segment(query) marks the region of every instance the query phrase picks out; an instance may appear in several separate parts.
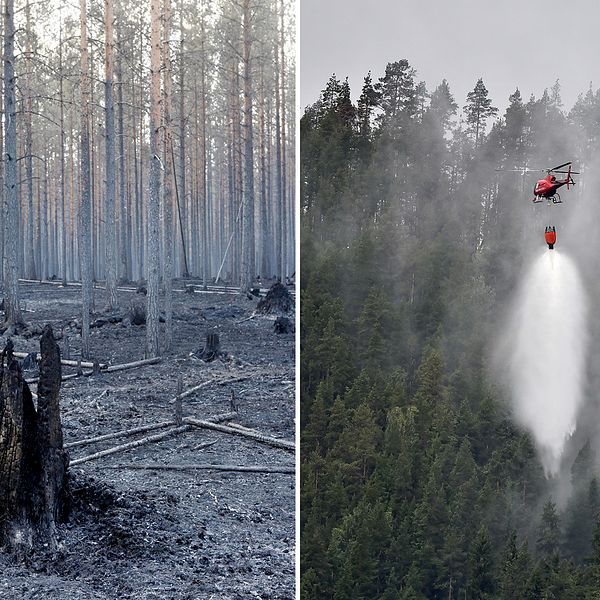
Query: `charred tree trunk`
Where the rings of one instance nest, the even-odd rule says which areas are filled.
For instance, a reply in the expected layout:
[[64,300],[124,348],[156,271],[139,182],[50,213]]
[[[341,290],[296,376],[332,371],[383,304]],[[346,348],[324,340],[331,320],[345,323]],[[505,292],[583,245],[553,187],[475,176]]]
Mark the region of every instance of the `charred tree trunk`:
[[226,357],[227,353],[221,351],[219,335],[216,333],[207,333],[205,346],[194,354],[205,362],[211,362],[217,358]]
[[52,548],[56,547],[56,523],[65,521],[68,514],[68,481],[67,476],[68,456],[63,447],[59,405],[59,395],[61,376],[60,351],[55,341],[51,327],[46,325],[40,342],[41,350],[40,373],[38,388],[38,406],[36,411],[29,388],[25,382],[18,361],[12,356],[12,346],[10,342],[2,353],[0,363],[0,545],[17,552],[28,549],[37,544],[48,544]]

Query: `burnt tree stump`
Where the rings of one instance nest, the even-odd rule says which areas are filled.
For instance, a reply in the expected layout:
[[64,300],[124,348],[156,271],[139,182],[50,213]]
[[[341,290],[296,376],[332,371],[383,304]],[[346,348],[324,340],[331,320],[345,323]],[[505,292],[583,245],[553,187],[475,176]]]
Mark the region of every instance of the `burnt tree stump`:
[[208,333],[206,337],[206,342],[204,347],[199,350],[196,354],[196,356],[206,362],[210,362],[216,359],[225,355],[220,349],[220,342],[219,335],[215,333]]
[[13,357],[10,339],[0,357],[0,546],[16,552],[26,551],[39,544],[47,544],[51,548],[56,548],[56,523],[65,521],[68,515],[68,456],[63,447],[59,407],[59,395],[61,380],[60,352],[53,335],[50,325],[46,325],[41,336],[37,411],[30,390],[24,379],[19,362]]
[[286,317],[278,316],[274,323],[274,329],[275,333],[280,334],[295,333],[295,325],[293,321]]

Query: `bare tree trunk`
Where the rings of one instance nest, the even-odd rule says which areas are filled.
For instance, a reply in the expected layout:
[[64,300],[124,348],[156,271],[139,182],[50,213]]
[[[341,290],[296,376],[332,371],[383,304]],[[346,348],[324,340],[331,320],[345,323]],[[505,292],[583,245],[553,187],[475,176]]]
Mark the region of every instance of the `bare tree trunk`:
[[283,248],[284,241],[282,235],[283,203],[283,193],[282,180],[283,176],[282,163],[281,124],[281,119],[280,80],[280,73],[278,55],[278,50],[276,47],[276,61],[277,81],[275,93],[276,99],[275,126],[275,159],[276,169],[275,196],[273,226],[273,230],[275,234],[275,245],[276,273],[280,280],[284,269],[282,262]]
[[68,257],[69,273],[72,279],[76,279],[78,275],[76,264],[76,259],[78,255],[78,251],[75,241],[78,226],[76,216],[78,212],[75,189],[75,177],[74,128],[74,117],[72,111],[69,121],[69,165],[70,177],[69,198],[70,210],[68,211],[69,217]]
[[[6,195],[4,173],[5,175],[4,161],[0,161],[0,248],[0,283],[4,288],[5,274],[5,258],[6,254],[5,239],[5,227],[8,219],[6,211]],[[0,119],[0,156],[4,156],[4,124],[2,119]],[[0,95],[4,96],[4,80],[0,76]]]
[[278,226],[281,230],[281,268],[279,276],[284,284],[287,273],[287,212],[286,208],[287,204],[286,157],[286,115],[285,72],[285,59],[284,16],[284,0],[280,0],[281,12],[281,29],[280,33],[281,61],[280,67],[281,73],[281,158],[281,176],[280,217],[280,222]]
[[268,270],[269,237],[268,232],[266,174],[265,127],[265,93],[264,70],[261,63],[261,78],[259,102],[259,153],[260,175],[260,196],[259,200],[260,206],[260,239],[259,243],[260,253],[260,274],[263,278],[267,276]]
[[179,189],[178,200],[180,227],[182,235],[183,277],[189,277],[189,265],[186,253],[186,239],[187,225],[186,194],[186,124],[184,104],[185,98],[185,94],[184,79],[185,75],[184,62],[184,42],[183,19],[183,0],[180,2],[180,21],[179,25],[180,31],[179,89],[179,172],[180,170],[178,185]]
[[242,252],[241,291],[246,293],[250,290],[255,273],[254,259],[255,247],[254,224],[254,166],[253,133],[252,77],[251,66],[252,29],[250,10],[250,0],[243,0],[242,8],[243,14],[243,63],[244,73],[243,77],[244,85],[244,176],[243,199],[243,229]]
[[208,209],[207,182],[207,172],[208,168],[207,159],[207,134],[206,101],[207,97],[206,84],[205,29],[205,19],[203,14],[201,24],[201,88],[200,111],[200,119],[202,130],[200,141],[200,160],[199,171],[200,179],[199,183],[200,191],[200,230],[202,231],[201,246],[201,254],[202,280],[205,287],[208,285],[210,274],[209,251],[209,231],[208,222],[209,218]]
[[6,0],[4,8],[4,116],[6,141],[4,158],[5,170],[5,185],[3,197],[6,220],[4,224],[5,239],[4,272],[5,277],[4,288],[4,308],[6,325],[21,325],[23,321],[19,304],[18,281],[18,209],[17,184],[17,137],[15,95],[14,53],[15,32],[14,19],[14,0]]
[[132,273],[135,273],[135,277],[139,278],[143,277],[143,272],[141,269],[141,212],[142,208],[141,189],[141,175],[138,169],[138,145],[137,122],[134,110],[133,115],[133,126],[132,130],[133,144],[133,159],[134,181],[135,205],[135,223],[132,227],[132,247],[135,260],[132,259]]
[[31,26],[30,5],[29,0],[27,0],[25,7],[26,28],[25,69],[24,93],[25,115],[25,164],[27,187],[27,242],[24,254],[26,258],[26,273],[28,278],[33,279],[37,278],[35,259],[34,232],[34,226],[35,220],[33,202],[33,142],[32,117],[33,105],[31,87],[31,73],[32,67],[31,52]]
[[89,338],[90,314],[92,298],[92,281],[91,262],[92,258],[91,235],[91,184],[90,161],[90,85],[88,55],[86,0],[80,0],[81,56],[81,70],[80,74],[81,82],[81,196],[80,211],[80,229],[79,236],[81,271],[83,312],[82,317],[82,356],[87,359],[90,354],[90,342]]
[[148,224],[148,267],[146,338],[146,358],[151,358],[159,355],[159,309],[158,305],[159,285],[159,206],[160,164],[158,139],[160,126],[160,33],[160,11],[159,0],[150,0],[151,8],[151,83],[150,106],[150,159],[148,208],[147,212]]
[[62,73],[63,66],[62,51],[62,13],[61,15],[59,34],[59,98],[60,120],[60,148],[59,152],[60,158],[60,199],[62,228],[61,245],[61,256],[60,260],[63,284],[67,286],[67,237],[68,233],[66,203],[65,192],[65,133],[63,76]]
[[164,302],[165,310],[165,340],[164,344],[165,350],[171,350],[173,339],[173,240],[174,235],[173,220],[173,162],[170,155],[172,147],[172,123],[171,114],[172,92],[172,73],[170,51],[171,22],[172,18],[171,9],[171,0],[164,0],[163,60],[164,70],[164,164],[165,171],[164,176],[163,211],[164,253],[164,263],[163,282],[165,298]]
[[[120,230],[121,243],[120,248],[121,278],[128,281],[131,277],[128,224],[130,211],[127,205],[126,186],[124,128],[123,75],[121,52],[119,52],[117,61],[118,81],[118,125],[119,147],[119,182]],[[120,41],[116,42],[120,47]]]
[[144,182],[144,165],[145,161],[144,152],[144,138],[145,132],[144,123],[146,118],[144,81],[147,73],[145,50],[144,46],[145,42],[143,19],[144,18],[140,17],[139,74],[139,108],[140,112],[139,123],[138,155],[139,159],[139,228],[138,232],[140,277],[146,275],[147,255],[148,250],[147,246],[148,230],[147,207],[148,198],[146,198]]
[[106,229],[105,244],[105,263],[107,298],[107,309],[112,310],[117,304],[116,246],[115,200],[116,190],[115,137],[114,103],[113,94],[114,64],[113,7],[113,0],[105,0],[105,110],[106,144],[106,214],[105,225]]

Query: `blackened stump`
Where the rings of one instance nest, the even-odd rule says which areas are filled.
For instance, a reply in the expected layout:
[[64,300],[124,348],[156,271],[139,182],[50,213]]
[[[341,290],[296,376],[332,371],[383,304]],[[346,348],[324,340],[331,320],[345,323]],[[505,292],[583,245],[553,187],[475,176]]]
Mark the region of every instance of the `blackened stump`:
[[68,515],[68,480],[67,476],[68,456],[63,447],[59,408],[59,394],[61,379],[60,353],[51,329],[48,324],[44,329],[40,342],[41,356],[37,411],[34,405],[29,387],[24,380],[20,365],[12,354],[12,342],[8,343],[1,355],[0,366],[0,545],[10,550],[19,552],[27,550],[38,544],[48,544],[51,549],[56,547],[56,523],[65,521]]
[[295,325],[293,321],[286,317],[278,316],[274,323],[274,329],[275,333],[280,334],[295,333]]
[[202,359],[206,362],[210,362],[220,357],[224,354],[220,350],[220,344],[219,335],[215,333],[208,333],[206,337],[206,343],[204,347],[196,354],[198,358]]

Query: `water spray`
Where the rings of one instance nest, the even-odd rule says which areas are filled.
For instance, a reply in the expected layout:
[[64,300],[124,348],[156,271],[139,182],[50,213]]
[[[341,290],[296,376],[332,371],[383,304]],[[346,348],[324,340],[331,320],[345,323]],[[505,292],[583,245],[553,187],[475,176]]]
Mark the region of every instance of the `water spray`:
[[552,476],[558,473],[565,444],[575,429],[579,412],[583,403],[584,393],[587,341],[586,325],[587,319],[587,301],[583,285],[575,264],[566,256],[556,251],[546,251],[533,263],[518,292],[513,308],[507,334],[505,350],[508,354],[509,367],[508,371],[514,412],[518,422],[532,433],[547,476]]

